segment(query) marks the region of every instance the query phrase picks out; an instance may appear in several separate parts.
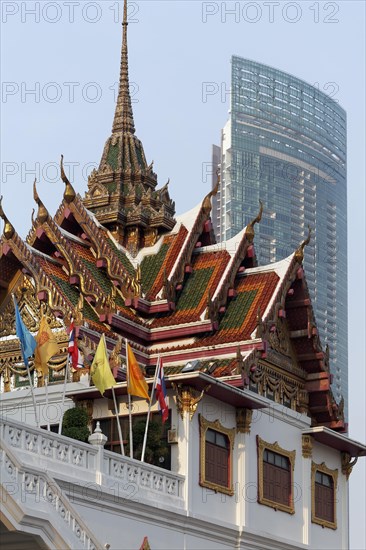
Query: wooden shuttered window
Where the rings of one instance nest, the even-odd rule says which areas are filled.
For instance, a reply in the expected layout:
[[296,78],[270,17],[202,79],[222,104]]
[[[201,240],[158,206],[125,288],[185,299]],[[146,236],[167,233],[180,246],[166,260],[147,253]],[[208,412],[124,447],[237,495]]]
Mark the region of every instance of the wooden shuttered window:
[[229,456],[230,450],[228,437],[221,433],[211,429],[207,429],[205,441],[205,480],[212,483],[225,487],[229,487]]
[[335,521],[334,514],[334,497],[335,499],[333,478],[331,476],[319,471],[316,471],[315,476],[315,516],[319,519],[321,519],[331,523]]
[[290,463],[289,458],[265,449],[263,455],[263,497],[273,502],[289,506],[291,502],[291,478]]

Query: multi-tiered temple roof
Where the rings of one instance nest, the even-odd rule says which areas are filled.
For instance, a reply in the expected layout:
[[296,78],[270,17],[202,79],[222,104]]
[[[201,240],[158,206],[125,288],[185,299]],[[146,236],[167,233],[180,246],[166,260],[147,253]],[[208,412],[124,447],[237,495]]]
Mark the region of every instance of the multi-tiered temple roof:
[[[4,227],[0,243],[0,368],[3,391],[11,391],[21,384],[25,372],[15,328],[12,292],[16,295],[24,321],[31,331],[37,332],[40,315],[40,305],[45,303],[62,351],[50,361],[51,381],[63,380],[66,359],[67,337],[65,329],[73,316],[78,328],[87,363],[91,359],[101,334],[105,334],[110,352],[119,346],[121,337],[129,339],[140,363],[148,375],[152,374],[159,354],[163,357],[166,375],[176,375],[189,368],[201,371],[246,391],[253,391],[311,416],[314,424],[344,431],[343,406],[335,402],[331,389],[328,354],[321,347],[302,264],[305,241],[288,259],[266,266],[257,266],[253,241],[255,224],[260,221],[262,208],[258,216],[234,238],[216,245],[210,219],[212,191],[191,212],[175,217],[175,206],[169,195],[168,184],[157,190],[157,178],[152,165],[147,164],[142,144],[136,137],[128,82],[127,15],[125,2],[119,95],[111,135],[106,142],[99,169],[91,174],[84,200],[77,194],[62,169],[62,178],[65,185],[62,201],[55,215],[51,216],[34,186],[34,198],[38,208],[25,241],[16,232],[16,223],[6,217],[6,197],[0,209]],[[115,368],[115,374],[121,381],[124,377],[123,369]],[[37,372],[38,384],[42,386],[42,374]]]

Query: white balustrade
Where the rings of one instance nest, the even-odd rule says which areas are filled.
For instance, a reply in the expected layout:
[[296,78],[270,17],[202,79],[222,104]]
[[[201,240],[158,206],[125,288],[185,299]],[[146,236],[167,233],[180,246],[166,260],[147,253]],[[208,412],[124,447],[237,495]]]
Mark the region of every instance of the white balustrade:
[[[54,527],[60,519],[62,528],[58,531],[60,536],[71,543],[73,548],[89,550],[101,550],[102,546],[83,521],[57,483],[45,472],[40,472],[29,466],[20,463],[12,450],[4,440],[2,440],[0,449],[1,483],[5,492],[3,496],[3,505],[6,506],[8,498],[15,498],[20,509],[25,505],[28,515],[33,506],[33,513],[43,518],[45,513]],[[16,443],[20,442],[21,438],[14,438],[9,435],[9,439]]]
[[16,452],[23,462],[30,464],[34,467],[41,464],[43,469],[47,469],[56,479],[70,477],[74,478],[76,482],[88,482],[97,480],[97,483],[107,490],[116,482],[120,485],[123,497],[133,499],[136,494],[136,500],[146,499],[150,500],[158,498],[180,508],[183,507],[183,493],[184,476],[176,474],[161,468],[105,450],[102,446],[95,446],[14,421],[0,418],[0,437],[8,446]]
[[108,451],[104,451],[104,460],[103,473],[118,480],[125,485],[135,486],[138,491],[145,489],[151,492],[155,492],[160,494],[178,499],[182,499],[183,491],[184,476],[170,472],[170,471],[151,465]]

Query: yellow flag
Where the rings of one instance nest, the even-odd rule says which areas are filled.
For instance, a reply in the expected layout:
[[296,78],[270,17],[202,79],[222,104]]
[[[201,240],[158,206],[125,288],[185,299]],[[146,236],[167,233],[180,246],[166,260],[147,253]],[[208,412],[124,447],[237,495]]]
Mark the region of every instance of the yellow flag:
[[148,386],[146,382],[145,378],[139,366],[131,348],[128,342],[126,345],[127,349],[128,371],[128,377],[127,390],[130,395],[138,396],[149,400],[148,390]]
[[106,345],[105,338],[104,334],[103,334],[98,345],[91,367],[91,377],[94,384],[103,396],[105,390],[117,384],[111,371],[108,358]]
[[37,371],[42,370],[44,376],[48,376],[48,360],[55,355],[59,353],[59,346],[56,337],[52,332],[45,315],[42,315],[40,322],[39,330],[38,334],[35,339],[37,344],[35,351],[35,367]]

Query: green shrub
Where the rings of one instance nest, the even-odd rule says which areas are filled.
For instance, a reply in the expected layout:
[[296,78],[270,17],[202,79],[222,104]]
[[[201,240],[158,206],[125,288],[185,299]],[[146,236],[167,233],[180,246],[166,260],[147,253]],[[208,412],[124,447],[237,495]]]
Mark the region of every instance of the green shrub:
[[62,435],[84,442],[87,442],[90,434],[90,431],[88,427],[88,417],[87,413],[85,409],[79,407],[75,407],[67,410],[64,415],[63,419],[62,428]]
[[[167,442],[162,437],[163,428],[161,423],[150,421],[148,430],[147,443],[146,445],[144,461],[157,466],[164,467],[161,459],[166,459],[169,453],[169,448]],[[133,426],[133,434],[134,456],[135,459],[140,460],[141,458],[144,435],[145,430],[146,420],[144,419],[136,422]],[[126,455],[129,456],[129,444],[127,444]]]

